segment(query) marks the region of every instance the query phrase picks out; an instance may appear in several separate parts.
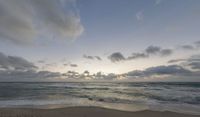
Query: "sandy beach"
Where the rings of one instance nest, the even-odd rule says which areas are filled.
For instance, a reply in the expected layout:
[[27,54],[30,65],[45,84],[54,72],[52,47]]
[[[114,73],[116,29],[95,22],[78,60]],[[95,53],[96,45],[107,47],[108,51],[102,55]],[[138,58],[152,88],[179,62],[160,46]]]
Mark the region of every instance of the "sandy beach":
[[0,117],[200,117],[200,115],[194,115],[182,114],[173,112],[165,111],[166,112],[150,111],[149,110],[134,112],[129,112],[114,110],[102,108],[94,107],[69,107],[69,108],[51,109],[31,109],[25,108],[27,109],[20,108],[22,109],[10,108],[1,108],[0,111]]

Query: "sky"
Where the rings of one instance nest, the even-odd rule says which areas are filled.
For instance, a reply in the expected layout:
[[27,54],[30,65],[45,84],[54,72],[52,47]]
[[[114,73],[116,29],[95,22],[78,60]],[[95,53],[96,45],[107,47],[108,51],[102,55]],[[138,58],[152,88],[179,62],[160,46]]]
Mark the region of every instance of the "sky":
[[200,27],[200,0],[106,0],[16,0],[0,0],[0,81],[66,81],[70,80],[75,81],[83,80],[136,81],[189,81],[193,82],[200,81]]

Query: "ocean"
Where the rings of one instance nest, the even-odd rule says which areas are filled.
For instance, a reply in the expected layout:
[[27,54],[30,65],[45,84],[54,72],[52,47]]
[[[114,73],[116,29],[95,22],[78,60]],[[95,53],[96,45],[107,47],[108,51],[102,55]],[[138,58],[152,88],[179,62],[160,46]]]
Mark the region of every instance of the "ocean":
[[93,106],[129,111],[150,110],[165,111],[171,111],[185,113],[196,114],[200,114],[200,83],[111,83],[103,82],[93,83],[89,82],[69,83],[51,82],[47,83],[26,83],[20,82],[22,83],[0,83],[0,107],[3,108],[7,107],[10,108],[58,108],[66,107],[83,106]]

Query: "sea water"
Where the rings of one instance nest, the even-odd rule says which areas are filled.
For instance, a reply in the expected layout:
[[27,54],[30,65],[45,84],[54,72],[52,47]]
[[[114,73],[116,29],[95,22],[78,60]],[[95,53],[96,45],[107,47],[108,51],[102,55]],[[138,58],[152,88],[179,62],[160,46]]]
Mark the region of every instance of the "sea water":
[[72,82],[67,83],[55,82],[43,83],[39,82],[29,83],[25,82],[11,83],[7,83],[3,82],[5,83],[0,83],[0,107],[25,108],[57,108],[77,106],[93,106],[129,111],[149,110],[166,111],[171,111],[185,113],[196,114],[200,114],[200,83],[144,83],[134,83],[98,82],[94,83],[88,82]]

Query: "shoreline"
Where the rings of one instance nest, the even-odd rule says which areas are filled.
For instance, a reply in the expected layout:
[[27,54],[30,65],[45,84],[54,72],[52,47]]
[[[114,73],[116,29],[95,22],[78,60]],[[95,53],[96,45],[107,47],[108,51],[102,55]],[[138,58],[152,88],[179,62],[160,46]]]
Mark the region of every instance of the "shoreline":
[[27,108],[0,108],[0,117],[200,117],[200,115],[196,115],[179,113],[168,111],[157,111],[147,110],[131,112],[129,111],[125,111],[110,109],[99,107],[68,107],[64,108],[50,109],[45,109]]

